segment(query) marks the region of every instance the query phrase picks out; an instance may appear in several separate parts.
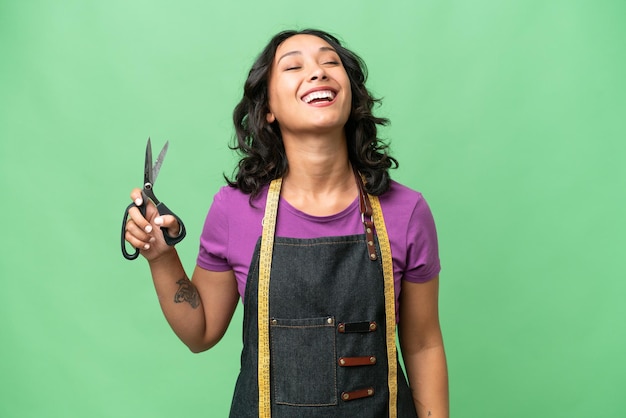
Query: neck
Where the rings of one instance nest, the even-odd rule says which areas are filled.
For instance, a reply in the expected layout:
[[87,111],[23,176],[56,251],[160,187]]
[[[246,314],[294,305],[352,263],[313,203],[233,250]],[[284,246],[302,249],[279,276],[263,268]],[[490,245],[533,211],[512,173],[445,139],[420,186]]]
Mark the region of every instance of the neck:
[[284,177],[281,194],[291,205],[309,214],[321,216],[337,213],[352,203],[357,194],[357,190],[352,169],[349,161],[345,135],[342,131],[338,136],[300,136],[293,138],[283,136],[289,167],[288,171]]

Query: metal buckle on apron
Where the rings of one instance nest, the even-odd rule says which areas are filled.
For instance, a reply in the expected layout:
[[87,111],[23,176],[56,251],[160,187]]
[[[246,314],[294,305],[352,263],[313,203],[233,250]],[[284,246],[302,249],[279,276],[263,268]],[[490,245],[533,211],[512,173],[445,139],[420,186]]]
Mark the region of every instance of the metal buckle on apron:
[[376,331],[378,327],[375,321],[363,321],[365,322],[342,323],[338,324],[338,332],[343,334],[344,333],[366,333]]

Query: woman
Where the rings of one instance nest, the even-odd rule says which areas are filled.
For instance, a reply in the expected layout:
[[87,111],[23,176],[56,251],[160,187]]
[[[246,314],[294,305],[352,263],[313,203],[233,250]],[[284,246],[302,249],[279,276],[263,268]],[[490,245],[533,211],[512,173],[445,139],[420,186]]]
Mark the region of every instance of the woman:
[[[197,265],[189,281],[175,249],[166,245],[157,230],[164,227],[173,235],[179,227],[173,216],[160,216],[151,205],[145,218],[133,207],[125,238],[147,258],[161,306],[173,330],[194,353],[213,347],[224,335],[240,297],[244,303],[244,343],[241,369],[231,407],[231,417],[273,416],[278,417],[448,417],[448,392],[446,363],[438,316],[438,274],[440,270],[434,221],[423,196],[389,179],[388,171],[396,162],[377,138],[376,126],[388,122],[371,114],[375,101],[365,87],[365,66],[359,58],[324,31],[282,31],[271,40],[252,67],[244,88],[244,96],[234,111],[238,150],[243,154],[234,179],[216,195],[205,222]],[[396,321],[408,384],[396,359],[395,334]],[[141,205],[141,190],[134,189],[130,198]]]

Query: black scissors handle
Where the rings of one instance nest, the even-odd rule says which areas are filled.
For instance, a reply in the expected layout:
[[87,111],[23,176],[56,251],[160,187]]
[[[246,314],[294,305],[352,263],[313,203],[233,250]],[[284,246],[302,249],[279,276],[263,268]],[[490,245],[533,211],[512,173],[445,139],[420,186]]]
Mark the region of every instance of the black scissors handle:
[[186,229],[184,224],[180,218],[175,214],[164,204],[164,203],[160,202],[156,205],[159,215],[170,215],[174,217],[177,221],[179,225],[179,232],[177,236],[171,236],[167,231],[167,229],[161,228],[166,244],[170,246],[174,246],[184,239],[186,235]]
[[[127,206],[125,211],[122,223],[121,236],[121,248],[123,256],[128,260],[132,260],[136,259],[139,255],[139,249],[135,247],[135,253],[129,253],[126,249],[126,242],[125,237],[126,229],[126,225],[128,221],[129,214],[129,210],[136,205],[132,203]],[[144,203],[138,207],[141,213],[145,218],[146,214],[146,205],[144,199]]]
[[[162,228],[161,230],[166,244],[170,246],[174,246],[184,239],[186,235],[186,229],[181,219],[175,214],[164,204],[161,202],[156,205],[159,215],[171,215],[178,221],[180,230],[177,236],[171,236],[167,231],[167,229]],[[126,233],[126,223],[128,222],[129,210],[136,205],[132,203],[128,205],[125,211],[122,224],[121,239],[121,248],[124,259],[133,260],[137,258],[140,252],[136,247],[134,253],[129,253],[126,248],[125,231]],[[141,213],[145,217],[146,215],[146,203],[147,199],[144,193],[144,203],[138,207]]]

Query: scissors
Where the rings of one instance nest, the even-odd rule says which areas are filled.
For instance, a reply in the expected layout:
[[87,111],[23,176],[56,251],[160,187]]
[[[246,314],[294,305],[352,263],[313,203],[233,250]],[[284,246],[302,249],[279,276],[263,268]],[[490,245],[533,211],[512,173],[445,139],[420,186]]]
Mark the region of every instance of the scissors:
[[[170,246],[177,244],[186,236],[186,229],[181,219],[176,215],[164,204],[157,199],[153,191],[153,187],[168,149],[169,142],[166,142],[159,154],[157,160],[152,165],[152,151],[150,138],[148,138],[145,155],[144,176],[144,186],[142,190],[142,205],[138,206],[141,213],[145,218],[147,209],[148,199],[156,205],[159,215],[171,215],[175,217],[181,227],[178,235],[174,237],[170,236],[165,228],[161,229],[166,243]],[[125,237],[126,225],[129,215],[129,210],[136,205],[132,202],[125,210],[122,226],[121,237],[121,248],[123,256],[129,260],[133,260],[137,258],[139,254],[139,249],[135,249],[134,253],[127,253]]]

